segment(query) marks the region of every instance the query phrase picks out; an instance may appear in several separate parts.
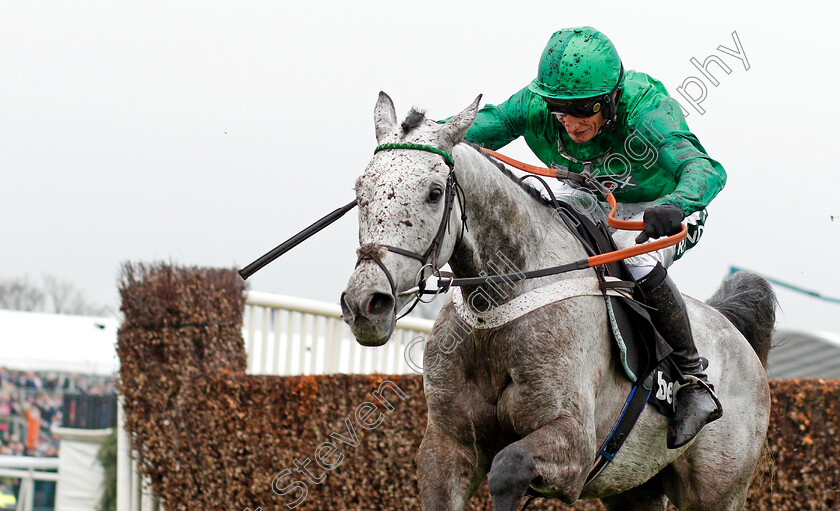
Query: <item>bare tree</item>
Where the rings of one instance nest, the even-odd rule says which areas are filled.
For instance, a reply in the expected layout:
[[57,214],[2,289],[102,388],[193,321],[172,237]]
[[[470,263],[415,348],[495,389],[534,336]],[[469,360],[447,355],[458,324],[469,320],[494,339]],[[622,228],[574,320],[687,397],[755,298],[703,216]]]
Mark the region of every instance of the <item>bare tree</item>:
[[94,304],[88,301],[83,292],[70,282],[62,280],[52,275],[42,275],[43,286],[38,286],[29,282],[28,277],[4,280],[0,280],[0,308],[4,309],[41,312],[51,312],[63,314],[97,316],[106,315],[108,311],[105,307]]
[[12,310],[31,311],[40,311],[44,310],[45,298],[45,293],[30,283],[28,277],[21,278],[0,280],[0,308]]
[[90,314],[95,307],[89,304],[87,300],[81,291],[69,282],[61,280],[51,275],[43,275],[44,288],[46,293],[52,303],[52,312],[63,314],[86,315]]

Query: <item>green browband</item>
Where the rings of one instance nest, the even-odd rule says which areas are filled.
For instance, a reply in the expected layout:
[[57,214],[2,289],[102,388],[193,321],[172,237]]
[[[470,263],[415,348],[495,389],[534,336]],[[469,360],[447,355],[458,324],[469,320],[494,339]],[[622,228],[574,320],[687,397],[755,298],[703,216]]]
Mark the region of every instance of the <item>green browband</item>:
[[385,143],[387,144],[382,144],[376,147],[374,151],[375,154],[381,150],[394,149],[410,149],[421,150],[437,154],[443,157],[445,161],[450,167],[454,165],[454,159],[450,154],[443,150],[429,145],[408,143]]

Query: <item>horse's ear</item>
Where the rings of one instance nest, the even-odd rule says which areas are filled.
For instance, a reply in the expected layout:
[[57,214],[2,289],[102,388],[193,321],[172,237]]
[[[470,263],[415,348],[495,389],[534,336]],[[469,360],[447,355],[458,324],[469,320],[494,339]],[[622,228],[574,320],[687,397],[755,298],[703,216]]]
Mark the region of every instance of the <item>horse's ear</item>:
[[456,144],[462,140],[464,135],[475,119],[482,96],[480,93],[472,104],[464,110],[447,121],[441,129],[439,137],[440,142],[444,149],[451,150]]
[[375,107],[374,114],[376,137],[378,143],[382,143],[382,138],[396,126],[396,114],[393,102],[389,96],[384,92],[380,91],[378,100]]

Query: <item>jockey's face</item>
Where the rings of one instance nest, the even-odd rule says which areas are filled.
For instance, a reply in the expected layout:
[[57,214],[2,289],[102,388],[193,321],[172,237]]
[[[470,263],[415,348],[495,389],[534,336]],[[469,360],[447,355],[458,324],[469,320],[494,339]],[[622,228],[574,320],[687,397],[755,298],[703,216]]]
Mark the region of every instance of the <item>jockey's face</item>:
[[602,110],[597,113],[589,117],[578,117],[568,114],[554,114],[562,125],[563,125],[570,138],[577,143],[583,143],[592,140],[606,121]]

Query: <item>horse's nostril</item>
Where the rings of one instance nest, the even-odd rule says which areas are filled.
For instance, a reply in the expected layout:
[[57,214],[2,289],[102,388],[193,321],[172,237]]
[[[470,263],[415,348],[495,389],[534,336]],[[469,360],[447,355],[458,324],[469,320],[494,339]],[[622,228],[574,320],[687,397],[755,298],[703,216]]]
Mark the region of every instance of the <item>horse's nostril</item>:
[[392,311],[394,306],[394,299],[390,294],[380,293],[373,293],[368,299],[365,308],[366,314],[370,316],[380,316]]
[[355,318],[355,313],[354,309],[348,301],[347,298],[347,292],[342,292],[340,299],[340,303],[342,310],[342,315],[344,320],[349,323],[352,323]]

